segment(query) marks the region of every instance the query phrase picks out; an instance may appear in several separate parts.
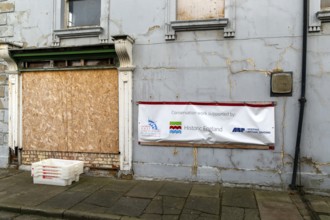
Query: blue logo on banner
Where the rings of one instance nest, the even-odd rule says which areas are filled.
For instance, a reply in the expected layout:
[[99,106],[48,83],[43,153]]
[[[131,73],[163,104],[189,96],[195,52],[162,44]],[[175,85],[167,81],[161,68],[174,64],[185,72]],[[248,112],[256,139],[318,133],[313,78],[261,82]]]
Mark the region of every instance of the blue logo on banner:
[[235,128],[231,131],[233,132],[237,132],[242,133],[245,131],[245,128]]
[[158,128],[155,122],[151,120],[148,120],[148,123],[150,127],[154,130],[158,130]]

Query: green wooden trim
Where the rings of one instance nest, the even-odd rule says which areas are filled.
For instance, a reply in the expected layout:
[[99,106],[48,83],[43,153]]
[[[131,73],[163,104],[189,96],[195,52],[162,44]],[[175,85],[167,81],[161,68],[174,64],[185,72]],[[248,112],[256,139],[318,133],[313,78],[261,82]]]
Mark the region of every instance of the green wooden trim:
[[24,74],[24,72],[44,72],[52,71],[75,70],[92,70],[109,69],[116,69],[119,67],[115,66],[83,66],[79,67],[71,67],[53,68],[31,68],[25,69],[23,68],[19,69],[19,73]]
[[15,59],[16,58],[23,58],[39,57],[58,56],[77,55],[83,55],[81,56],[92,54],[98,54],[111,53],[115,53],[115,49],[109,49],[105,50],[100,50],[82,51],[73,51],[57,52],[39,53],[22,53],[14,54],[11,56]]
[[113,44],[109,45],[95,45],[91,46],[71,47],[46,48],[30,49],[16,49],[10,50],[10,54],[12,58],[16,61],[36,61],[41,60],[39,61],[50,60],[70,60],[77,59],[110,58],[118,58]]

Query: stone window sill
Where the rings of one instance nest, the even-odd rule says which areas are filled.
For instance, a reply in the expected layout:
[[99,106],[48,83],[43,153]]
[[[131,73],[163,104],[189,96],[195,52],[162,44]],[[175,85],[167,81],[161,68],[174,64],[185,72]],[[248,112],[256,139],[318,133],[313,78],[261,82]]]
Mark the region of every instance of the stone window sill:
[[64,39],[67,38],[71,38],[90,37],[97,37],[103,32],[103,28],[98,26],[89,26],[87,27],[76,27],[65,29],[58,30],[54,30],[54,34],[56,38]]
[[317,18],[322,22],[330,22],[330,10],[323,10],[325,11],[320,11],[316,13]]
[[223,29],[227,26],[228,22],[228,19],[226,18],[222,18],[220,19],[198,20],[180,21],[173,21],[170,23],[171,27],[174,31],[191,31],[210,30],[219,30]]

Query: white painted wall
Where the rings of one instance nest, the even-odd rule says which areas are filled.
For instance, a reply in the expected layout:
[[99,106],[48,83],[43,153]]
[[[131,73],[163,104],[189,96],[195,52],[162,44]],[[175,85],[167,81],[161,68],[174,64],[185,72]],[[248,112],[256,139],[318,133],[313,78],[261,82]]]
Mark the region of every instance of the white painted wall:
[[[273,151],[207,149],[198,149],[197,152],[190,148],[146,147],[137,144],[137,106],[133,104],[133,166],[135,177],[219,182],[241,184],[250,184],[286,188],[291,180],[292,164],[296,137],[300,90],[302,23],[302,1],[270,0],[236,0],[236,38],[224,38],[222,30],[178,33],[176,41],[165,41],[166,0],[111,0],[109,25],[110,35],[127,34],[136,39],[133,48],[133,61],[136,68],[133,74],[133,101],[197,101],[207,102],[250,101],[276,101],[276,145]],[[329,146],[330,136],[330,102],[328,85],[330,81],[330,45],[329,41],[330,23],[322,25],[322,31],[308,35],[307,100],[301,148],[302,178],[304,187],[316,190],[330,190],[330,150]],[[14,26],[14,34],[5,40],[24,43],[25,47],[44,47],[52,45],[53,5],[50,0],[35,0],[31,1],[19,0],[11,0],[15,5],[15,12],[8,15],[8,25]],[[294,72],[293,97],[269,97],[270,79],[268,72],[278,69]],[[61,45],[86,44],[99,43],[97,38],[81,38],[73,41],[66,41]],[[198,163],[197,176],[192,172],[194,163]]]

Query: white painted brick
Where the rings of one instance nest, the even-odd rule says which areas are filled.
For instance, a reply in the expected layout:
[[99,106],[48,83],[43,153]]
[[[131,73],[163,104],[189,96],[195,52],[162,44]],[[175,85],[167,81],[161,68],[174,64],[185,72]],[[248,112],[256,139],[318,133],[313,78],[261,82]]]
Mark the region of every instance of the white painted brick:
[[0,25],[6,25],[7,23],[7,14],[0,14]]
[[0,29],[1,37],[10,37],[14,35],[14,30],[13,26],[0,26]]

